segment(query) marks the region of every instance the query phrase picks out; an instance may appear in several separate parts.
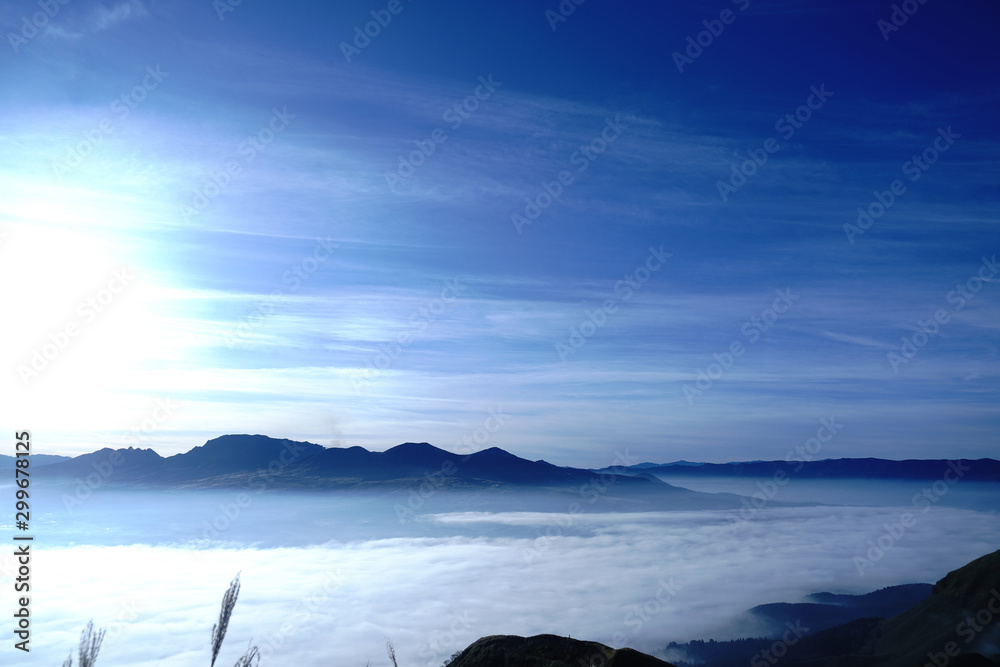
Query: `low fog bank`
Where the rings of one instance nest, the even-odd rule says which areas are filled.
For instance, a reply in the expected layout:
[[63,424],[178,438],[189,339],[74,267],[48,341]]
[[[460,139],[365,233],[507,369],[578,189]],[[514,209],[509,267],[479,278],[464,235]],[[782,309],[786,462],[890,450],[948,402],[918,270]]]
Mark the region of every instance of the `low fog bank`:
[[[883,538],[908,507],[814,507],[769,509],[735,527],[724,511],[613,513],[453,512],[426,515],[406,526],[411,536],[353,537],[339,531],[344,524],[393,533],[400,524],[378,504],[360,505],[338,497],[312,500],[276,494],[274,503],[259,501],[217,539],[158,540],[172,530],[156,523],[169,515],[196,510],[204,498],[156,507],[136,496],[108,503],[106,511],[95,496],[74,546],[56,546],[39,523],[33,565],[34,641],[31,664],[61,664],[88,619],[110,630],[101,654],[102,666],[177,667],[206,662],[210,627],[217,618],[219,601],[233,574],[242,570],[243,589],[220,662],[231,663],[251,638],[265,647],[265,665],[385,665],[384,638],[394,639],[402,665],[436,667],[451,654],[483,635],[556,633],[654,652],[672,640],[734,637],[746,630],[733,625],[747,608],[766,602],[797,601],[811,592],[861,593],[899,583],[930,582],[995,548],[1000,516],[938,505],[922,514],[896,538]],[[245,545],[293,534],[316,546],[259,548]],[[136,540],[125,546],[98,545],[101,520],[108,532]],[[13,558],[0,558],[0,587],[9,587],[13,573]],[[860,572],[856,560],[881,540],[884,548]],[[183,526],[199,525],[201,515],[174,517]],[[69,539],[72,526],[53,523]],[[244,534],[261,538],[234,546]]]
[[[744,504],[740,497],[729,493],[702,494],[666,485],[654,492],[622,492],[613,485],[604,488],[589,484],[577,489],[504,488],[481,490],[436,489],[415,484],[392,490],[292,491],[262,487],[241,489],[141,489],[137,487],[102,485],[92,488],[80,482],[32,486],[33,525],[44,532],[50,544],[73,545],[186,544],[196,540],[263,547],[300,546],[390,537],[415,537],[451,535],[456,526],[446,529],[426,520],[432,515],[453,512],[535,512],[577,515],[600,513],[628,513],[665,510],[680,511],[723,510],[734,517]],[[506,525],[479,525],[461,534],[476,536],[520,536],[523,532]],[[773,507],[790,505],[776,500]]]
[[[114,546],[134,544],[196,546],[212,545],[269,547],[306,546],[396,537],[437,537],[458,535],[474,537],[527,536],[533,532],[500,523],[470,525],[446,524],[432,520],[436,515],[457,512],[503,513],[509,511],[577,516],[614,512],[624,506],[634,510],[649,508],[645,502],[608,502],[608,498],[597,498],[591,505],[583,495],[569,493],[444,491],[416,499],[405,491],[266,491],[258,494],[252,490],[138,490],[126,487],[103,487],[88,495],[76,495],[74,486],[50,486],[33,490],[34,526],[51,545],[67,546],[86,545]],[[732,499],[726,504],[732,513],[740,506]]]
[[[78,483],[32,487],[33,526],[52,546],[101,545],[204,545],[273,547],[308,546],[397,537],[537,537],[535,529],[509,521],[443,522],[432,520],[437,515],[472,513],[510,517],[520,514],[569,515],[568,524],[557,527],[561,534],[589,535],[594,523],[585,517],[598,514],[617,515],[615,521],[629,523],[633,514],[648,514],[666,505],[682,515],[695,514],[705,521],[727,523],[730,536],[740,537],[755,524],[790,515],[779,510],[816,507],[818,516],[840,511],[820,507],[900,509],[895,516],[909,511],[919,523],[926,515],[948,508],[995,514],[1000,505],[1000,483],[789,479],[782,485],[769,478],[671,478],[671,483],[705,493],[690,494],[680,488],[657,495],[666,498],[662,504],[647,502],[643,495],[613,497],[613,487],[602,495],[591,488],[586,492],[529,490],[469,491],[447,490],[418,493],[420,487],[369,491],[280,491],[268,489],[141,490],[130,487],[102,486],[92,488]],[[0,496],[13,488],[0,485]]]

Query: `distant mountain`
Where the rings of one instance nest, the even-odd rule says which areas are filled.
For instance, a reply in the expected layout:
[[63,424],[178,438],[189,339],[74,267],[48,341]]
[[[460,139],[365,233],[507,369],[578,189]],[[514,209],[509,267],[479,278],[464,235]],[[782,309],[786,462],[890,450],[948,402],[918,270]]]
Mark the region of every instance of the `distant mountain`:
[[[63,461],[69,460],[70,457],[54,455],[40,454],[30,454],[30,466],[42,466]],[[14,456],[0,455],[0,470],[9,470],[14,468],[16,459]]]
[[244,488],[386,490],[409,491],[424,486],[433,490],[499,491],[530,490],[571,490],[580,499],[623,497],[636,508],[651,509],[650,500],[657,506],[684,509],[736,509],[742,497],[732,494],[708,494],[680,488],[640,472],[624,475],[557,466],[544,461],[528,461],[496,447],[469,454],[455,454],[426,443],[403,443],[384,452],[372,452],[360,447],[327,448],[313,443],[276,439],[261,435],[225,435],[183,453],[164,458],[151,449],[104,449],[44,467],[43,480],[81,479],[98,473],[107,483],[159,488]]
[[791,627],[807,627],[809,635],[864,618],[875,617],[885,618],[900,614],[931,595],[933,586],[929,584],[908,584],[884,588],[864,595],[845,595],[825,592],[807,595],[801,603],[770,603],[756,606],[746,612],[742,624],[753,637],[732,641],[694,641],[682,644],[673,641],[667,648],[668,656],[685,656],[675,659],[680,666],[724,667],[739,663],[749,664],[755,655],[770,646]]
[[779,471],[797,478],[821,478],[832,479],[855,478],[893,480],[931,480],[940,479],[956,465],[966,466],[969,470],[961,470],[962,480],[1000,482],[1000,461],[987,458],[975,460],[950,461],[945,459],[935,460],[906,460],[900,461],[871,458],[848,458],[811,461],[762,461],[696,464],[684,461],[660,465],[640,464],[617,472],[647,473],[661,476],[748,477],[763,478],[772,477]]
[[907,609],[930,596],[934,587],[930,584],[907,584],[887,587],[862,595],[837,594],[826,592],[811,594],[803,598],[806,602],[847,607],[865,610],[867,615],[888,616],[893,616]]
[[149,470],[164,460],[152,449],[137,449],[131,448],[115,450],[108,448],[49,464],[43,471],[39,471],[39,476],[44,478],[55,477],[64,477],[85,478],[95,473],[105,480],[114,476],[116,480],[142,476]]
[[[311,486],[321,482],[328,486],[376,486],[380,483],[435,475],[443,486],[460,482],[500,483],[530,486],[576,484],[592,480],[596,475],[590,471],[559,467],[543,461],[528,461],[495,447],[468,455],[454,454],[425,443],[403,443],[384,452],[372,452],[360,447],[326,448],[312,443],[270,438],[262,435],[226,435],[209,441],[184,453],[164,458],[151,449],[105,449],[51,465],[45,472],[47,477],[85,476],[101,469],[110,470],[116,482],[150,484],[220,486],[238,484],[251,478],[266,478],[268,482],[288,486]],[[623,476],[618,482],[632,486],[658,485],[665,489],[671,486],[656,479]]]
[[[779,662],[785,667],[909,667],[930,665],[938,667],[974,667],[1000,664],[1000,551],[996,551],[950,573],[932,587],[930,594],[906,610],[886,620],[875,615],[859,617],[842,624],[818,630],[801,615],[795,620],[811,630],[807,635],[779,647],[782,655]],[[727,667],[735,664],[770,665],[778,652],[773,650],[777,643],[773,636],[726,642],[697,641],[684,644],[671,643],[667,648],[668,656],[679,655],[693,663],[673,659],[680,665],[697,664],[703,667]],[[868,613],[883,605],[888,609],[904,602],[907,597],[919,597],[926,589],[920,585],[887,588],[864,596],[842,596],[823,592],[809,597],[846,609]],[[770,604],[754,609],[769,614],[774,612]],[[781,612],[782,619],[788,618],[786,609]]]
[[450,667],[673,667],[671,664],[649,655],[627,648],[616,650],[597,642],[585,641],[552,635],[540,635],[527,638],[509,635],[500,635],[481,638],[459,653],[446,664]]
[[787,628],[787,623],[800,622],[813,633],[865,617],[876,617],[887,618],[902,613],[930,595],[934,586],[930,584],[910,584],[885,588],[865,595],[837,595],[829,593],[819,593],[807,596],[805,603],[775,603],[759,605],[749,610],[748,614],[756,623],[758,630],[754,633],[767,637],[779,637]]

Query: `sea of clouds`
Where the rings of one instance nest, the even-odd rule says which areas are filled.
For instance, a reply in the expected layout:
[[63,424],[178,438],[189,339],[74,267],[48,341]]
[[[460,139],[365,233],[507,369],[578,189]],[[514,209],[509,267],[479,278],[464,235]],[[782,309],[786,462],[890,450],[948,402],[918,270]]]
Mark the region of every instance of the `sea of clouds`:
[[[893,584],[938,581],[945,573],[995,549],[1000,520],[996,512],[937,505],[917,514],[902,534],[886,540],[886,530],[915,508],[890,485],[888,493],[901,502],[876,506],[767,507],[734,529],[727,511],[581,513],[462,511],[424,514],[403,526],[391,511],[392,503],[337,494],[264,493],[217,535],[205,530],[234,497],[234,493],[99,492],[69,513],[54,492],[48,498],[50,511],[37,515],[32,563],[32,652],[16,655],[21,665],[61,665],[89,619],[108,631],[98,665],[146,667],[208,664],[210,632],[229,581],[240,571],[243,587],[218,664],[232,664],[251,641],[263,647],[264,665],[388,665],[383,645],[391,637],[403,667],[435,667],[479,637],[495,634],[555,634],[654,651],[675,640],[743,635],[741,613],[756,604],[797,600],[817,591],[862,593]],[[13,607],[13,557],[0,557],[0,590],[7,592],[4,607]],[[881,555],[859,571],[857,560],[882,538]],[[981,493],[997,499],[991,485]]]

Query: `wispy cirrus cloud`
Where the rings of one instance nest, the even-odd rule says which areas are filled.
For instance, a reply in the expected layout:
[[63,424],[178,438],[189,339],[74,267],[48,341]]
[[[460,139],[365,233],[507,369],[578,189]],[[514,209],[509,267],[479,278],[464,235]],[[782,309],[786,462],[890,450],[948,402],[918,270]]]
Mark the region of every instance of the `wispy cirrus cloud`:
[[149,12],[140,0],[127,0],[107,7],[102,1],[86,10],[67,17],[57,23],[46,25],[44,34],[50,37],[72,41],[78,40],[89,35],[95,35],[141,17],[149,17]]
[[[414,12],[405,14],[350,67],[329,57],[329,35],[348,34],[370,8],[321,5],[257,12],[238,9],[223,22],[203,5],[69,4],[53,22],[102,39],[50,40],[36,55],[0,65],[12,84],[0,93],[5,112],[0,171],[9,188],[0,206],[7,241],[0,252],[73,254],[72,235],[82,233],[102,250],[86,268],[88,279],[121,264],[133,267],[143,283],[118,316],[139,338],[116,345],[80,339],[80,347],[118,371],[95,388],[83,374],[66,387],[89,388],[81,424],[114,417],[117,395],[133,385],[153,400],[158,380],[196,405],[156,442],[170,452],[253,422],[256,430],[307,439],[323,432],[309,411],[336,413],[346,424],[345,441],[449,440],[455,430],[442,424],[496,402],[516,407],[523,418],[509,444],[517,451],[579,464],[615,439],[665,458],[722,459],[742,456],[739,440],[776,453],[819,413],[849,414],[864,428],[837,441],[846,455],[880,442],[881,452],[936,452],[949,423],[957,451],[972,452],[996,416],[987,402],[996,375],[994,284],[988,283],[897,378],[885,356],[996,248],[992,108],[996,95],[963,68],[921,91],[875,54],[863,61],[899,85],[874,87],[866,78],[828,70],[799,24],[786,35],[806,57],[782,78],[735,76],[719,63],[741,62],[750,51],[760,72],[787,71],[787,54],[749,22],[728,30],[684,78],[637,70],[633,62],[656,62],[649,53],[622,63],[608,95],[546,38],[504,21],[508,45],[538,39],[539,56],[481,51],[460,70],[416,67],[414,43],[438,34]],[[852,246],[842,230],[945,125],[964,136]],[[811,86],[825,84],[835,95],[725,203],[715,185],[775,131],[775,122],[804,103]],[[457,302],[426,328],[361,397],[349,388],[383,346],[412,326],[409,318],[455,277],[470,286]],[[33,289],[52,310],[23,329],[14,365],[43,343],[75,303],[47,297],[59,292],[85,297],[84,280],[55,270]],[[735,342],[751,344],[745,325],[761,334],[696,406],[688,406],[680,389]],[[858,20],[862,5],[784,16],[800,2],[761,5],[777,22],[836,23],[846,35],[877,29]],[[555,350],[608,297],[619,309],[564,363]],[[626,302],[615,287],[660,245],[673,257]],[[519,235],[510,219],[566,170],[574,179]],[[339,243],[339,251],[292,290],[285,278],[321,238]],[[447,136],[394,193],[385,179],[439,127]],[[111,103],[141,83],[147,63],[171,74],[125,117]],[[72,172],[58,179],[52,168],[108,118],[116,125]],[[573,159],[619,114],[628,127],[581,171]],[[702,20],[683,8],[644,8],[638,26],[660,17],[683,37]],[[444,115],[473,94],[482,75],[501,84],[454,129]],[[226,338],[276,292],[283,297],[240,346],[227,346]],[[802,296],[793,308],[764,330],[757,325],[781,288]],[[248,150],[277,107],[294,117],[264,148]],[[74,448],[113,437],[113,430],[64,435]],[[203,210],[186,221],[181,211],[201,192],[214,193]],[[277,388],[287,397],[288,419],[265,407]],[[274,26],[302,20],[297,39]],[[211,424],[211,414],[228,414],[236,424]],[[949,59],[975,40],[945,48]],[[23,233],[31,227],[45,231],[45,240]],[[240,173],[220,177],[232,161]]]

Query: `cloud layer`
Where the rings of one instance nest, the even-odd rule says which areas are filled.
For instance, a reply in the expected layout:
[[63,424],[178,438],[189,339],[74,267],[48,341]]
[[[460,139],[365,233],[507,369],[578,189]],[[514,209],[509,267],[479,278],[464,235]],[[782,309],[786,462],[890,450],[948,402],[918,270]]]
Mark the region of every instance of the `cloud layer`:
[[[861,593],[900,583],[929,582],[993,549],[1000,522],[996,514],[935,505],[890,541],[883,536],[912,506],[765,509],[735,533],[723,512],[695,512],[621,514],[461,513],[429,515],[401,529],[387,504],[364,505],[335,495],[306,497],[266,494],[234,521],[232,529],[206,540],[200,528],[235,497],[221,493],[173,507],[174,522],[160,500],[140,495],[112,503],[135,512],[109,514],[96,499],[71,518],[58,512],[44,530],[50,537],[36,543],[33,564],[34,641],[31,664],[57,664],[75,644],[81,627],[90,619],[110,631],[100,658],[105,665],[180,666],[203,660],[222,593],[235,572],[242,571],[243,590],[225,645],[229,661],[250,641],[269,646],[267,664],[384,664],[384,637],[393,638],[403,664],[433,667],[478,637],[491,634],[561,634],[652,651],[672,640],[737,636],[743,628],[733,624],[744,609],[766,602],[794,601],[811,592]],[[855,557],[870,558],[873,543],[882,545],[882,555],[860,570]],[[0,585],[10,583],[11,558],[5,555]],[[254,534],[263,544],[248,547]]]

